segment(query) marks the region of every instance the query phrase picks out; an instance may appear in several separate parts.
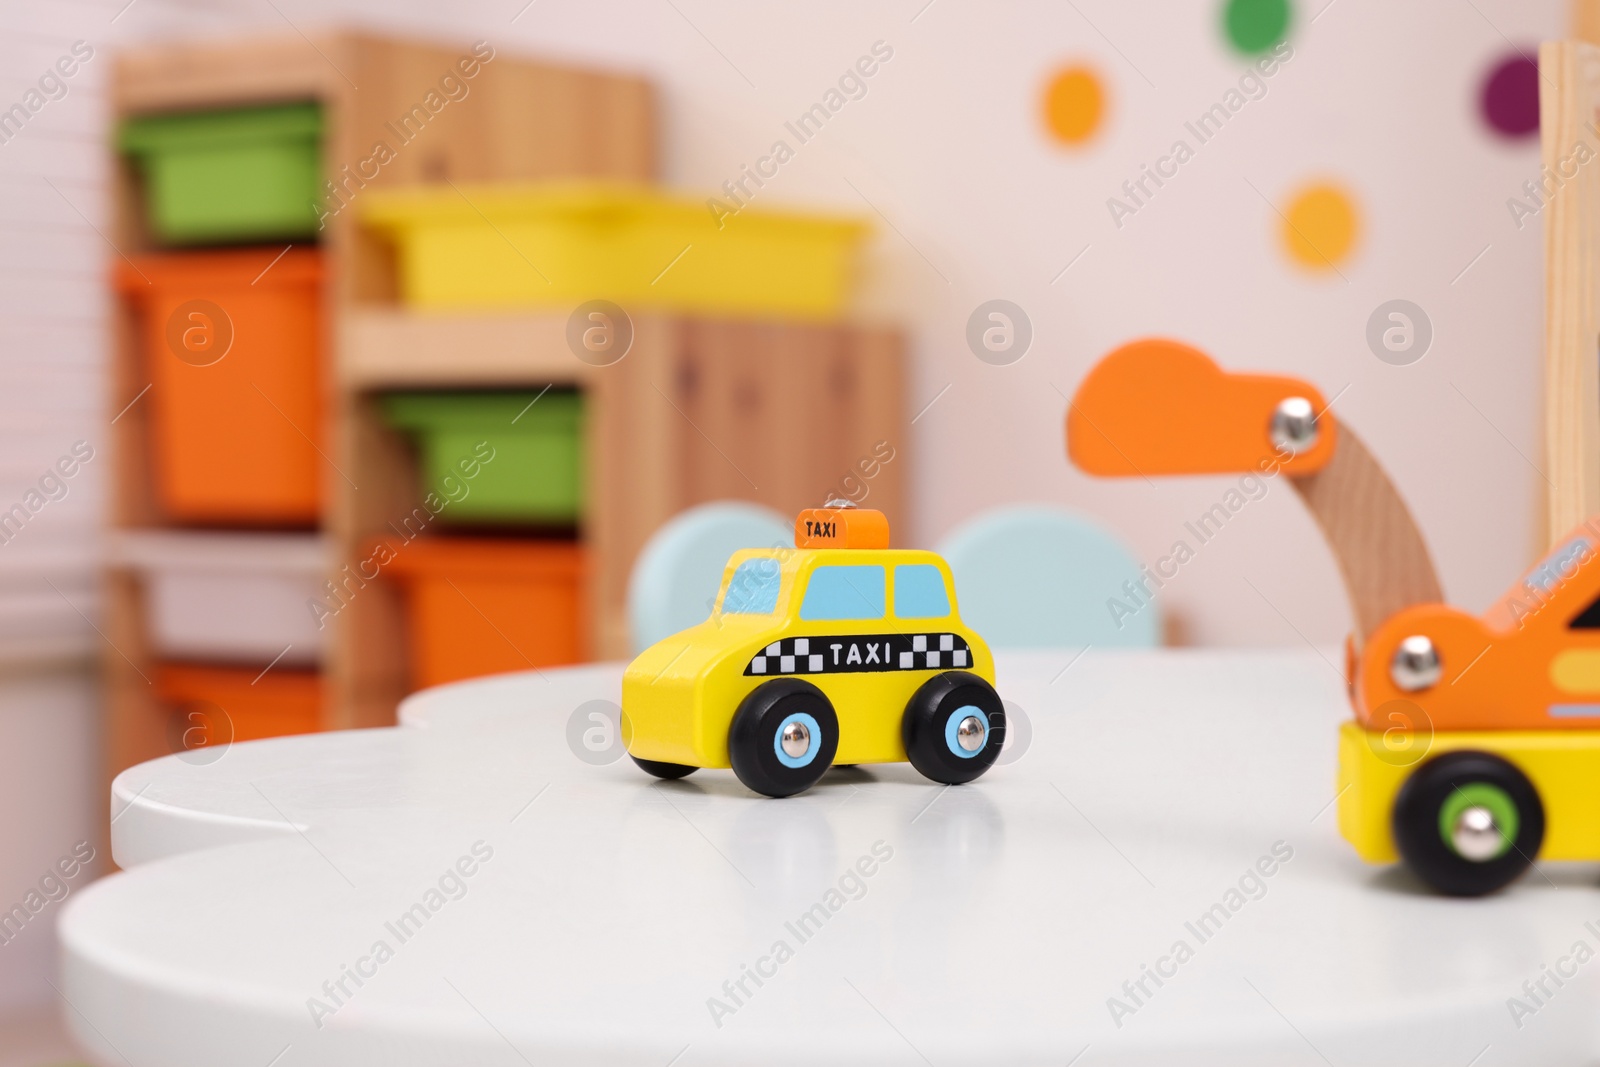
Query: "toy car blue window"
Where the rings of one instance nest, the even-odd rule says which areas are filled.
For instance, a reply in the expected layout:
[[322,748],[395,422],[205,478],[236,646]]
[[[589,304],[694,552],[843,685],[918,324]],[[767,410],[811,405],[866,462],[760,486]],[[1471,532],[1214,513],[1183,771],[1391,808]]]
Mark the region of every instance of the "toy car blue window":
[[949,616],[950,605],[942,575],[936,566],[929,564],[897,565],[894,580],[895,615],[902,618],[931,618]]
[[803,620],[858,620],[883,618],[886,612],[885,569],[880,565],[831,565],[818,567],[812,572],[799,615]]
[[780,566],[778,560],[769,557],[746,560],[736,568],[723,599],[722,613],[743,614],[770,614],[774,612],[780,587]]

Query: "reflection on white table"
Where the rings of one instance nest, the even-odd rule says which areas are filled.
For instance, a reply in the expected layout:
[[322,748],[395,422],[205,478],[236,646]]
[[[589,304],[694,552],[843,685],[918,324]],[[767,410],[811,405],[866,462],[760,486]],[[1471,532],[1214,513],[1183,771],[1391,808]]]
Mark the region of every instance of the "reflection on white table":
[[[1600,963],[1560,964],[1578,942],[1600,949],[1595,868],[1542,865],[1503,895],[1473,902],[1432,897],[1398,871],[1365,868],[1337,834],[1334,814],[1335,728],[1348,713],[1339,676],[1318,653],[1091,652],[1000,656],[1000,693],[1027,717],[1000,765],[971,786],[940,788],[901,765],[835,771],[804,797],[759,799],[723,770],[660,783],[621,759],[593,766],[568,748],[569,719],[585,701],[619,699],[619,665],[512,675],[441,688],[412,698],[398,728],[240,743],[204,767],[167,757],[126,771],[114,785],[114,852],[125,871],[74,895],[62,918],[64,1008],[75,1031],[105,1067],[311,1067],[560,1064],[964,1064],[1491,1065],[1593,1063],[1600,1049],[1594,999]],[[1529,1000],[1547,966],[1577,972],[1570,978]],[[1510,997],[1535,1008],[1513,1019]]]

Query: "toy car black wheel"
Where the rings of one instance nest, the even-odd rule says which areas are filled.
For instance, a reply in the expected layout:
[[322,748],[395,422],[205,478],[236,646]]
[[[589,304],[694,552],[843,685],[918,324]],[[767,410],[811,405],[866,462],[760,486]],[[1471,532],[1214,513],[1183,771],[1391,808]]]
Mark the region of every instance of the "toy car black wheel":
[[673,780],[683,778],[694,772],[697,768],[693,766],[661,761],[648,760],[630,755],[630,757],[637,766],[655,777],[667,780]]
[[902,722],[902,739],[909,761],[924,777],[947,784],[959,784],[975,780],[996,761],[1004,742],[1006,719],[1004,705],[995,690],[981,677],[964,671],[943,672],[923,684],[909,701]]
[[815,784],[830,767],[838,745],[839,730],[836,714],[828,698],[814,685],[796,677],[767,681],[748,695],[741,703],[734,716],[729,731],[729,754],[732,767],[741,782],[751,790],[772,797],[784,797],[800,793]]
[[1538,792],[1522,771],[1501,757],[1478,751],[1456,751],[1431,759],[1416,770],[1401,787],[1392,814],[1392,829],[1398,851],[1412,871],[1436,890],[1452,896],[1479,896],[1501,889],[1528,869],[1542,844],[1546,819]]

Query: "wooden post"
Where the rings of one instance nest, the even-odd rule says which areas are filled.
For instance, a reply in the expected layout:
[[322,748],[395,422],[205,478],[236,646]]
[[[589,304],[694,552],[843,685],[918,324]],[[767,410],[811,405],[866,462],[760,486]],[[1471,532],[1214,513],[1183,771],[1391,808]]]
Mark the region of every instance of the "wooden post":
[[[1550,544],[1600,510],[1600,132],[1600,48],[1581,41],[1544,42],[1540,49],[1542,171],[1540,178],[1546,193],[1544,216],[1546,249],[1545,474],[1548,480],[1545,539]],[[1575,10],[1580,29],[1600,31],[1600,3],[1582,3]]]

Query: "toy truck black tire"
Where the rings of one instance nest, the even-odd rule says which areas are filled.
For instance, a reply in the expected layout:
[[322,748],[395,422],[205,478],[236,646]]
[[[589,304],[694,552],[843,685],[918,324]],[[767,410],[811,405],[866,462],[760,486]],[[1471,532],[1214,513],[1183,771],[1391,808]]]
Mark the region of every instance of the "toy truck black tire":
[[[1545,814],[1537,790],[1522,771],[1502,757],[1481,751],[1459,750],[1432,758],[1416,769],[1400,788],[1392,814],[1392,831],[1398,851],[1411,871],[1441,894],[1465,897],[1481,896],[1505,887],[1526,871],[1538,853],[1545,831]],[[1449,828],[1473,806],[1493,816],[1492,832],[1500,835],[1502,844],[1476,857],[1464,853],[1462,845],[1453,842]]]

